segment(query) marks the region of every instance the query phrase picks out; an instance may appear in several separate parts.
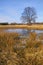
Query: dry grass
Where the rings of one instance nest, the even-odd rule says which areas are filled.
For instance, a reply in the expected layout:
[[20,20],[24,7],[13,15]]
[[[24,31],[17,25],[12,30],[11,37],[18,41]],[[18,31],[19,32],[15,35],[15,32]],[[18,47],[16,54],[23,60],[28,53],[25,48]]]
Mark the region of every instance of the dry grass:
[[[0,32],[0,65],[43,65],[43,42],[37,40],[37,35],[36,33],[30,33],[30,34],[29,38],[25,39],[21,39],[20,36],[20,34],[14,33],[10,33]],[[22,43],[23,40],[24,40],[26,41],[26,45],[24,42]],[[41,37],[39,38],[38,39],[43,39]],[[41,36],[41,35],[40,34],[40,36]],[[43,36],[42,35],[42,37],[43,37]],[[23,45],[23,43],[24,43],[24,44]],[[25,46],[25,47],[24,48],[24,46]]]
[[43,24],[39,25],[33,25],[35,24],[31,25],[0,25],[0,29],[6,29],[11,28],[9,29],[14,28],[12,29],[17,28],[29,29],[38,29],[36,30],[40,29],[38,30],[43,30]]

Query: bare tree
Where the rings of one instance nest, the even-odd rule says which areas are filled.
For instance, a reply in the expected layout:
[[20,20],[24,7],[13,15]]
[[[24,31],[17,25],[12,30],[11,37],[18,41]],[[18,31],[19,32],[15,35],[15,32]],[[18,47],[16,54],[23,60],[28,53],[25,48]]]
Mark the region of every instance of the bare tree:
[[37,15],[36,17],[36,12],[35,8],[31,7],[26,7],[23,12],[21,18],[24,24],[25,23],[35,23],[35,22]]

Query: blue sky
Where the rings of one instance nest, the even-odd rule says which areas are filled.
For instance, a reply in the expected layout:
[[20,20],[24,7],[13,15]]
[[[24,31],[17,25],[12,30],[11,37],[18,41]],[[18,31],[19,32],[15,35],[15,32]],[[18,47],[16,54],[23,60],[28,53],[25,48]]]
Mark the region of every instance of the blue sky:
[[38,17],[36,21],[39,22],[43,22],[43,0],[0,0],[0,22],[10,22],[8,23],[15,22],[19,23],[18,22],[20,23],[21,22],[20,18],[21,16],[22,11],[23,13],[24,8],[30,6],[30,7],[34,7],[36,9],[37,15]]

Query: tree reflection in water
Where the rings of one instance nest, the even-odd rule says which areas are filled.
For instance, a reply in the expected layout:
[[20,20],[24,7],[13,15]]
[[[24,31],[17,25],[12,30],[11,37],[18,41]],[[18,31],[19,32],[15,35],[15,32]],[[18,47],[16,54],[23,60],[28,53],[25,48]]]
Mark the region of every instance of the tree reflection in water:
[[28,35],[32,32],[35,32],[35,30],[33,30],[23,29],[22,32],[23,35]]

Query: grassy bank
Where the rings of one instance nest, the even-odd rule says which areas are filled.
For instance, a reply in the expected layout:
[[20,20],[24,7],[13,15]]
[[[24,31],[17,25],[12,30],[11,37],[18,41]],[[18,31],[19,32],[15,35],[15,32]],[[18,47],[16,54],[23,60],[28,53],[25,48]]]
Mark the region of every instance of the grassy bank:
[[9,29],[13,28],[12,29],[18,28],[29,29],[38,29],[36,30],[40,29],[38,30],[43,30],[43,24],[39,25],[36,25],[32,24],[34,25],[0,25],[0,29],[6,29],[11,28]]
[[43,34],[39,35],[37,39],[37,34],[35,33],[30,33],[29,37],[27,39],[25,38],[20,38],[21,35],[17,33],[12,33],[0,32],[0,65],[43,65],[43,42],[38,40],[43,40]]

